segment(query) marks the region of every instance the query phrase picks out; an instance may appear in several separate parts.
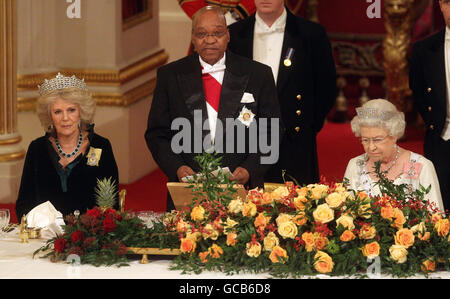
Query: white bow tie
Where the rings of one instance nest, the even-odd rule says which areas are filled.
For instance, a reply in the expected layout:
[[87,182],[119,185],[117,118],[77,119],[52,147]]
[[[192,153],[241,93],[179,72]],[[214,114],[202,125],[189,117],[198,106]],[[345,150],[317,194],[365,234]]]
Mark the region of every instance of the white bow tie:
[[212,66],[203,66],[202,73],[203,74],[213,73],[218,72],[224,71],[226,68],[226,66],[224,65],[216,65]]
[[270,27],[269,30],[256,30],[256,34],[261,35],[269,34],[274,33],[284,33],[285,29],[284,26],[276,26],[274,27]]

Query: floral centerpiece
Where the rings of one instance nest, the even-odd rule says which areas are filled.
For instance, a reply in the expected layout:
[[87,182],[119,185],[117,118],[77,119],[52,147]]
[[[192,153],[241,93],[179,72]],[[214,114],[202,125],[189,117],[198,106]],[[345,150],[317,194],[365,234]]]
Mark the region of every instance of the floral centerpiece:
[[199,273],[205,270],[216,271],[232,274],[244,271],[254,273],[268,272],[275,277],[296,277],[319,274],[338,275],[365,275],[374,264],[380,272],[400,277],[440,270],[450,271],[450,226],[448,216],[428,204],[424,197],[427,192],[425,188],[413,192],[406,186],[397,186],[385,178],[378,168],[379,184],[384,196],[371,197],[364,193],[347,189],[345,182],[326,182],[323,177],[320,183],[302,186],[289,182],[271,190],[254,189],[248,191],[246,198],[237,197],[233,182],[221,172],[216,176],[208,175],[220,166],[220,159],[215,154],[205,153],[195,158],[201,167],[201,175],[195,176],[190,185],[195,196],[192,203],[185,205],[184,210],[167,213],[162,221],[149,228],[145,227],[137,217],[111,209],[95,208],[80,216],[67,216],[63,235],[50,240],[40,251],[51,251],[45,256],[62,261],[70,254],[79,254],[82,263],[98,265],[123,264],[127,262],[127,247],[151,247],[177,249],[182,253],[173,260],[171,270],[180,270],[184,273]]
[[34,252],[34,256],[44,252],[43,258],[49,258],[53,261],[65,261],[69,255],[79,255],[81,264],[90,264],[96,266],[107,265],[116,265],[120,266],[127,265],[129,260],[128,255],[133,253],[127,248],[132,247],[154,248],[171,247],[176,248],[179,243],[176,233],[167,233],[163,220],[154,222],[151,228],[147,227],[140,218],[129,212],[120,212],[113,208],[117,200],[117,184],[109,179],[98,180],[96,191],[97,206],[80,215],[72,214],[65,217],[64,234],[48,240],[45,245]]
[[[372,263],[377,262],[381,272],[397,276],[407,276],[419,273],[428,273],[437,269],[450,270],[449,233],[449,221],[445,214],[439,212],[424,199],[427,189],[409,193],[407,186],[395,186],[377,169],[382,190],[392,194],[373,198],[364,193],[346,189],[345,183],[330,183],[322,182],[301,187],[289,182],[273,190],[250,190],[245,198],[222,197],[213,200],[207,196],[178,212],[168,229],[179,233],[181,255],[174,262],[172,269],[182,270],[186,273],[213,270],[236,274],[241,271],[258,272],[267,271],[277,277],[311,275],[319,273],[334,275],[348,275],[367,272]],[[216,168],[213,158],[206,158],[212,169]]]

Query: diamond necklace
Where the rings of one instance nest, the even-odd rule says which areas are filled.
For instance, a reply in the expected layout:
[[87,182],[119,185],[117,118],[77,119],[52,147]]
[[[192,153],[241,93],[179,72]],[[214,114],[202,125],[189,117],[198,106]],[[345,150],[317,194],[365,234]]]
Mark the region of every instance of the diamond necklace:
[[60,145],[57,137],[55,137],[55,143],[58,151],[60,155],[61,155],[66,158],[69,158],[75,156],[78,152],[82,143],[83,137],[81,131],[80,133],[77,145],[75,149],[72,153],[69,154],[64,152],[61,147]]
[[393,167],[396,163],[398,159],[399,154],[400,150],[399,152],[399,148],[396,144],[396,152],[393,163],[392,163],[390,167],[389,167],[384,171],[382,172],[385,173],[387,174]]

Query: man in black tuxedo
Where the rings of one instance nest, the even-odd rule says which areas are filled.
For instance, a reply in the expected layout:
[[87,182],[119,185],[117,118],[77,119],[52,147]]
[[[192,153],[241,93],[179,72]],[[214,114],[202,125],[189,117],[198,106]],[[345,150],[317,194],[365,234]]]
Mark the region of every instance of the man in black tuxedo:
[[439,181],[443,201],[445,209],[450,209],[450,95],[449,91],[450,85],[450,0],[439,0],[439,4],[446,23],[446,28],[429,37],[414,44],[412,54],[410,65],[410,87],[413,93],[414,103],[416,108],[421,115],[426,125],[427,130],[424,145],[424,156],[433,162]]
[[336,96],[336,72],[330,44],[324,28],[320,25],[294,15],[289,10],[284,4],[284,0],[255,0],[257,12],[251,16],[230,26],[230,38],[229,50],[236,53],[270,65],[276,82],[282,118],[286,130],[280,146],[280,161],[270,169],[266,175],[266,181],[275,182],[282,182],[282,170],[296,179],[299,184],[315,183],[319,181],[319,173],[316,140],[316,136],[323,126],[324,121],[334,103]]
[[[224,15],[218,7],[204,7],[193,17],[192,40],[196,53],[159,68],[157,74],[157,81],[145,136],[147,144],[155,160],[167,176],[169,181],[180,181],[183,177],[191,175],[200,170],[194,157],[213,144],[217,152],[222,153],[222,167],[229,167],[234,181],[252,188],[264,186],[264,175],[272,163],[278,159],[279,141],[282,130],[279,122],[280,114],[275,85],[270,68],[265,65],[226,51],[229,40],[229,34]],[[257,136],[270,143],[270,149],[259,147],[254,151],[255,139],[250,138],[253,128],[257,128]],[[168,195],[167,210],[172,210],[175,206]],[[246,134],[239,136],[239,129]]]

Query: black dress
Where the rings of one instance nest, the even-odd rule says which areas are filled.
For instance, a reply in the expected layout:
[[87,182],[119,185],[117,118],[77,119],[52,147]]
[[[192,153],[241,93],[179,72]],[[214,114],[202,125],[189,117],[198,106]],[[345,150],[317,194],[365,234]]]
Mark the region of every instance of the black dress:
[[[49,201],[53,204],[55,208],[65,216],[72,213],[78,209],[82,214],[96,205],[95,194],[95,188],[97,184],[97,178],[100,179],[112,177],[118,185],[118,170],[109,140],[94,133],[92,128],[89,132],[88,137],[90,144],[85,153],[80,155],[64,169],[59,163],[59,156],[52,146],[48,134],[36,139],[30,143],[25,160],[18,197],[16,204],[16,212],[18,220],[39,204]],[[98,166],[89,166],[87,156],[91,147],[102,150]]]

